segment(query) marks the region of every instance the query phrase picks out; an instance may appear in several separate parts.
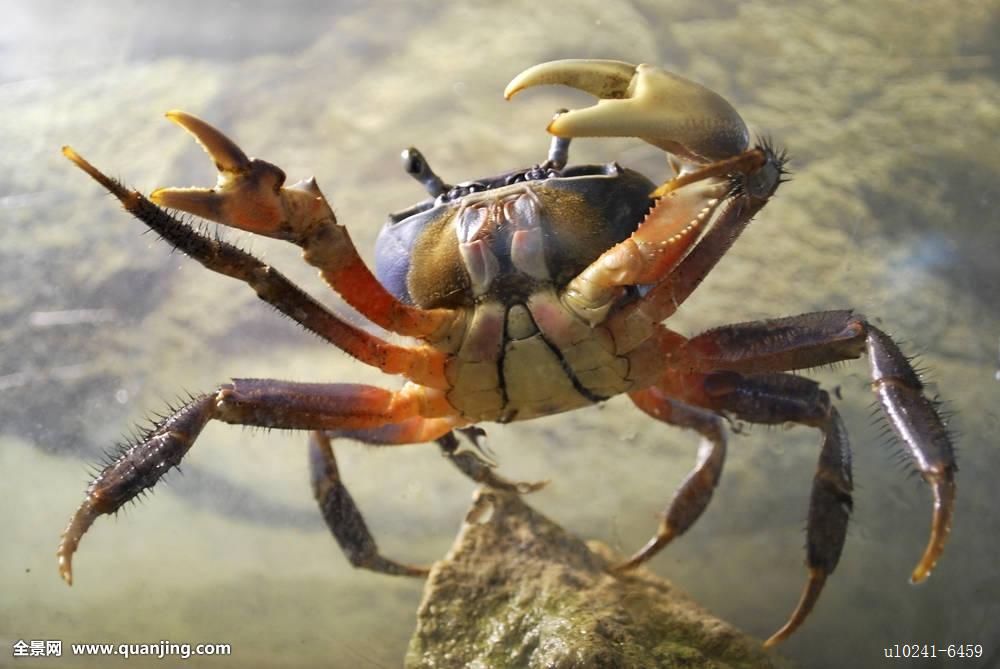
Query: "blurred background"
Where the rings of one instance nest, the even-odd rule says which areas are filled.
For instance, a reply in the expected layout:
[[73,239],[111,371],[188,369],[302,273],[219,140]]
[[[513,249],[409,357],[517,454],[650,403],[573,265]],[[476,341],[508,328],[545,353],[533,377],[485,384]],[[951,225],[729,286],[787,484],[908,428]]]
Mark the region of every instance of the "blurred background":
[[[11,644],[18,639],[62,639],[63,658],[20,662],[51,666],[103,666],[107,660],[70,657],[69,642],[231,642],[234,655],[202,662],[212,667],[394,667],[402,663],[422,584],[352,570],[321,522],[308,486],[304,435],[210,425],[184,463],[147,501],[97,522],[78,552],[72,590],[57,577],[54,549],[103,449],[186,391],[206,392],[232,376],[398,385],[282,319],[243,285],[211,273],[159,242],[59,153],[64,143],[137,189],[213,184],[215,169],[189,137],[162,117],[166,109],[181,108],[216,124],[252,154],[281,166],[292,181],[314,174],[368,260],[384,216],[424,197],[399,166],[399,150],[416,144],[446,181],[462,181],[540,162],[547,152],[546,124],[555,108],[591,104],[587,96],[564,89],[536,89],[506,104],[500,94],[512,75],[537,62],[573,56],[656,63],[709,86],[730,100],[753,128],[789,148],[794,176],[670,325],[688,334],[723,323],[853,306],[905,343],[954,417],[961,469],[954,533],[936,573],[919,588],[907,583],[928,534],[931,500],[925,485],[896,462],[897,447],[879,438],[864,360],[813,375],[838,394],[855,449],[856,510],[842,561],[811,619],[780,651],[808,667],[881,666],[884,647],[898,643],[983,644],[985,655],[961,667],[1000,666],[1000,526],[995,493],[1000,466],[1000,224],[998,220],[1000,7],[990,2],[575,1],[570,5],[515,0],[474,6],[431,2],[147,3],[0,1],[0,461],[5,501],[0,508],[0,666],[11,662]],[[804,584],[803,527],[820,438],[813,430],[755,428],[733,438],[722,484],[702,521],[651,565],[715,613],[764,638],[784,622]],[[622,397],[599,407],[521,424],[485,426],[504,476],[553,482],[530,502],[571,530],[630,553],[654,531],[662,508],[695,459],[696,438],[649,420]],[[431,446],[375,450],[347,442],[337,444],[343,475],[387,556],[427,564],[447,552],[474,489]],[[297,248],[229,231],[222,233],[261,256],[348,319],[359,322],[298,257]],[[635,140],[580,140],[571,149],[572,162],[620,162],[661,180],[668,173],[662,153]]]

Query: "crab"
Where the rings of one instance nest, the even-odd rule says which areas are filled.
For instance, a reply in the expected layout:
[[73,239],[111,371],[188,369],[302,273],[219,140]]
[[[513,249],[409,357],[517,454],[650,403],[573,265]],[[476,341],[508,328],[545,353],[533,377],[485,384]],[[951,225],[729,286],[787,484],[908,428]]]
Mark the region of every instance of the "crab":
[[[247,283],[261,299],[351,356],[408,381],[399,389],[239,378],[193,397],[119,449],[90,485],[57,550],[59,573],[72,584],[72,559],[84,534],[99,515],[114,513],[179,464],[208,421],[309,431],[310,482],[323,517],[352,565],[388,574],[422,576],[428,569],[383,557],[338,472],[331,441],[339,437],[379,445],[435,442],[459,469],[477,482],[524,493],[544,485],[506,480],[474,448],[461,448],[460,434],[479,448],[480,422],[508,423],[573,410],[624,394],[653,419],[700,434],[697,462],[671,499],[653,538],[611,572],[624,572],[645,562],[693,525],[706,508],[719,481],[726,453],[725,420],[810,426],[823,436],[807,514],[806,586],[787,622],[764,645],[783,641],[805,621],[841,556],[852,505],[851,455],[846,427],[828,393],[814,381],[791,372],[867,356],[876,399],[934,497],[930,538],[910,580],[922,582],[936,565],[951,529],[957,469],[948,430],[909,360],[889,336],[852,310],[825,311],[717,327],[689,338],[662,325],[694,291],[784,181],[786,156],[767,142],[752,144],[746,124],[726,100],[706,87],[655,66],[603,60],[564,60],[535,65],[515,77],[504,93],[508,99],[527,87],[550,84],[573,86],[600,98],[595,106],[557,113],[546,129],[553,136],[547,159],[538,165],[456,185],[445,184],[416,148],[402,151],[404,169],[425,188],[428,198],[389,217],[377,240],[375,271],[370,271],[313,178],[285,187],[285,173],[272,163],[250,158],[222,132],[190,114],[173,110],[165,116],[194,136],[219,168],[215,188],[162,188],[146,197],[104,174],[67,146],[63,154],[119,199],[127,211],[206,268]],[[345,322],[264,262],[218,238],[206,235],[166,210],[177,210],[234,228],[295,243],[329,286],[372,323],[411,340],[413,345],[396,345]],[[674,175],[659,187],[642,174],[617,164],[568,165],[570,138],[599,136],[636,137],[665,151]]]

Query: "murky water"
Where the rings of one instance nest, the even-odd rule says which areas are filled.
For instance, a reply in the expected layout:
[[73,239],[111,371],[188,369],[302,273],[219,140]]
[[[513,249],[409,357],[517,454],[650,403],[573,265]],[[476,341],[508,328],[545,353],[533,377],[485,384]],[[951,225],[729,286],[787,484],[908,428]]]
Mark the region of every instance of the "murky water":
[[[1000,88],[997,82],[997,5],[990,3],[811,4],[660,2],[505,3],[481,10],[424,3],[302,3],[293,11],[277,4],[234,3],[217,12],[186,1],[124,12],[98,3],[36,3],[7,7],[0,35],[0,461],[6,500],[0,512],[0,664],[29,665],[10,656],[17,639],[62,639],[64,666],[103,666],[102,660],[68,657],[69,642],[231,642],[234,654],[205,666],[398,666],[411,630],[421,584],[352,571],[326,531],[310,498],[303,436],[210,425],[178,474],[146,501],[96,525],[81,546],[72,590],[56,577],[54,548],[87,480],[86,468],[131,424],[187,390],[205,391],[234,375],[395,384],[296,328],[239,285],[168,251],[58,154],[64,143],[138,188],[213,183],[213,168],[189,138],[161,117],[165,109],[182,108],[218,124],[255,154],[282,166],[293,181],[313,173],[366,254],[385,215],[422,197],[398,166],[398,150],[416,144],[446,179],[460,181],[540,161],[548,144],[543,129],[554,108],[590,103],[566,90],[533,91],[508,104],[499,95],[511,76],[530,64],[559,57],[599,57],[659,63],[707,84],[730,99],[751,125],[790,147],[796,175],[671,324],[686,333],[727,322],[853,305],[919,352],[960,433],[959,500],[953,537],[935,575],[920,588],[906,581],[926,539],[930,493],[898,467],[867,417],[871,401],[863,362],[815,375],[831,388],[839,386],[856,453],[856,512],[843,559],[812,619],[782,650],[808,667],[879,666],[885,646],[897,643],[984,644],[987,657],[960,666],[996,666],[1000,659],[1000,527],[993,481],[1000,472],[1000,222],[996,219]],[[803,583],[802,534],[818,440],[814,431],[754,429],[734,439],[721,488],[703,520],[652,564],[711,610],[753,633],[765,637],[785,620]],[[694,459],[694,439],[646,419],[622,398],[601,407],[518,425],[486,427],[505,476],[554,480],[532,503],[576,532],[631,551],[654,530],[659,510]],[[429,447],[373,450],[347,443],[337,445],[344,475],[387,555],[427,563],[446,552],[473,489]],[[576,141],[574,162],[619,161],[658,177],[666,173],[661,155],[635,141]],[[286,245],[229,234],[342,313],[349,314]]]

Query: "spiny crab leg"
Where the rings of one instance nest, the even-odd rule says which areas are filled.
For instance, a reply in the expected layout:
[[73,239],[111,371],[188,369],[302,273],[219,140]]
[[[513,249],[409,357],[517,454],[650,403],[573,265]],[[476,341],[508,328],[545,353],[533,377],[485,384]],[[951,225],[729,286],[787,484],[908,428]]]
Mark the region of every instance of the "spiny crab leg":
[[561,137],[614,136],[637,137],[685,160],[700,164],[726,159],[746,151],[749,143],[749,134],[745,123],[729,102],[706,87],[652,65],[603,60],[572,59],[544,63],[525,70],[511,81],[504,93],[508,99],[525,88],[541,85],[562,84],[593,94],[601,100],[594,106],[557,115],[548,126],[548,132]]
[[324,280],[350,304],[377,325],[400,334],[432,340],[444,337],[458,315],[451,309],[422,309],[401,303],[382,286],[362,260],[344,226],[340,225],[314,179],[305,180],[284,188],[285,173],[275,165],[246,155],[235,143],[214,127],[192,115],[176,110],[166,113],[167,118],[189,132],[210,156],[220,173],[215,188],[159,188],[149,198],[160,206],[181,210],[209,220],[250,232],[292,242],[302,247],[304,259],[319,269]]

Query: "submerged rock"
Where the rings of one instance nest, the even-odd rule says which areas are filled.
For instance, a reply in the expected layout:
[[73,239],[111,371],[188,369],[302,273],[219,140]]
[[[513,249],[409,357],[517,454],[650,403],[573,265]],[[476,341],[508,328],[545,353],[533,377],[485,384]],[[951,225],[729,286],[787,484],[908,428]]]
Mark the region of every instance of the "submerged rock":
[[480,489],[451,552],[431,571],[418,614],[418,624],[406,657],[407,668],[482,667],[606,668],[685,667],[789,667],[786,661],[763,651],[760,642],[707,612],[668,582],[641,568],[624,577],[611,576],[604,569],[618,557],[604,544],[579,539],[526,505],[519,496],[486,488]]

